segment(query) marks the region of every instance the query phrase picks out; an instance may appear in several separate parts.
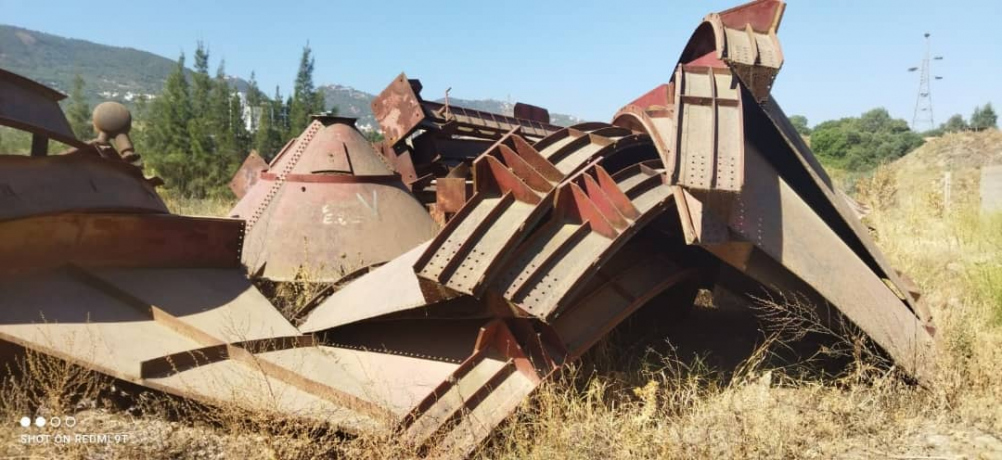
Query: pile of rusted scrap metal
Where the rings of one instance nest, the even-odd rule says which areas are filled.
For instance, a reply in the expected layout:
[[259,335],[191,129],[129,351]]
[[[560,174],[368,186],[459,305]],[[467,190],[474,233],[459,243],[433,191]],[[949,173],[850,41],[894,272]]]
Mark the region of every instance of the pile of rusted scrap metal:
[[[784,59],[776,35],[785,4],[778,0],[761,0],[706,17],[693,34],[668,81],[624,106],[608,123],[584,123],[565,128],[551,125],[546,110],[521,104],[508,117],[421,99],[421,84],[401,74],[372,104],[386,141],[371,145],[349,119],[320,115],[268,163],[252,154],[231,185],[240,198],[229,219],[172,216],[135,162],[128,136],[128,115],[107,105],[94,121],[102,135],[89,143],[74,138],[57,104],[60,94],[7,72],[0,73],[0,123],[34,133],[33,156],[0,155],[0,339],[136,384],[212,405],[225,405],[323,421],[348,432],[394,432],[430,456],[467,456],[547,378],[576,358],[640,308],[670,311],[690,306],[699,287],[718,285],[749,296],[770,292],[799,295],[853,322],[915,380],[927,384],[933,364],[931,319],[914,292],[889,265],[769,92]],[[282,316],[252,284],[248,276],[295,283],[306,266],[314,281],[341,282],[315,301],[298,326]],[[47,138],[73,147],[61,155],[45,155]]]

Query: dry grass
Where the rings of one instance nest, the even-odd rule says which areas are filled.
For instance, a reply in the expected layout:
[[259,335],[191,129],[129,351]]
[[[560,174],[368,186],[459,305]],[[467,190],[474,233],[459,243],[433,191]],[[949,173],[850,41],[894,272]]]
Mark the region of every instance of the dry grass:
[[235,199],[225,198],[195,198],[183,196],[176,193],[169,189],[158,190],[168,208],[172,213],[185,215],[200,216],[209,216],[218,217],[227,216],[228,212],[236,203]]
[[[798,337],[798,329],[818,326],[794,299],[763,299],[759,306],[762,316],[772,316],[771,327],[763,327],[759,344],[736,369],[713,366],[713,351],[685,356],[661,342],[638,354],[636,345],[606,340],[574,369],[545,384],[476,456],[482,458],[542,459],[559,458],[1002,458],[1002,255],[1002,217],[978,216],[972,203],[961,200],[947,211],[934,209],[935,201],[893,199],[897,187],[884,170],[862,189],[880,202],[868,219],[893,264],[908,273],[921,286],[938,326],[939,365],[931,388],[909,386],[879,358],[851,327],[831,327],[817,331],[836,339],[815,358],[826,359],[825,353],[846,357],[850,365],[837,374],[810,373],[811,364],[777,364],[772,358]],[[320,424],[275,419],[230,408],[207,410],[177,400],[148,396],[126,399],[131,406],[115,402],[113,384],[66,364],[31,354],[19,363],[22,369],[4,382],[0,396],[0,416],[15,421],[24,413],[74,413],[80,422],[74,431],[127,432],[133,436],[128,443],[103,445],[27,446],[11,441],[2,455],[34,458],[409,458],[415,453],[391,437],[343,437]],[[170,198],[171,208],[182,212],[221,215],[222,203],[200,203]],[[3,438],[15,441],[22,428],[9,424],[0,430]],[[299,302],[313,294],[299,291],[288,294]]]
[[[510,426],[497,449],[483,452],[485,458],[893,458],[1002,458],[1002,344],[999,319],[1002,311],[1002,218],[979,218],[968,208],[943,218],[919,217],[918,209],[878,211],[872,217],[894,263],[915,276],[935,314],[938,327],[939,366],[933,385],[928,389],[907,385],[864,345],[850,328],[823,331],[841,338],[839,347],[827,351],[852,356],[851,365],[840,376],[808,379],[798,366],[774,368],[764,356],[782,347],[790,335],[770,335],[739,369],[731,375],[702,367],[682,367],[674,357],[646,357],[647,363],[624,376],[612,366],[569,385],[567,381],[548,385],[536,398],[536,410],[525,412],[518,423]],[[765,301],[766,307],[788,307],[797,303]],[[798,326],[815,327],[820,323],[808,321]],[[633,382],[626,388],[613,381]],[[618,363],[637,357],[620,356]],[[790,325],[790,316],[779,323]]]

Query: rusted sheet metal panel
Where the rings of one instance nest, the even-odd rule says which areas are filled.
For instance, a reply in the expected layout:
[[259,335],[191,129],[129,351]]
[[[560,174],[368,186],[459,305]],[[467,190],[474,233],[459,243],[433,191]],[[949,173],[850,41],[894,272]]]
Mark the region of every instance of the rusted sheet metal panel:
[[170,215],[72,213],[39,216],[0,222],[0,258],[5,262],[0,268],[0,274],[36,271],[55,268],[69,263],[89,267],[175,267],[179,266],[202,267],[239,267],[244,222],[233,219],[192,218]]
[[[235,269],[178,269],[82,270],[54,271],[30,277],[6,277],[0,280],[5,295],[0,301],[0,338],[31,348],[134,383],[212,404],[234,405],[248,409],[317,418],[353,429],[379,427],[388,412],[374,403],[353,393],[351,377],[330,383],[312,380],[293,366],[305,363],[335,371],[344,368],[337,358],[319,352],[309,340],[286,342],[303,346],[269,347],[252,351],[238,345],[300,335]],[[228,359],[205,362],[164,377],[142,378],[143,364],[188,351],[200,356],[200,350],[223,344]],[[363,373],[345,373],[359,380],[367,378]],[[18,306],[34,305],[30,311]]]
[[473,195],[473,189],[472,184],[464,177],[443,177],[435,180],[434,189],[435,187],[436,200],[430,211],[433,217],[440,225],[445,226],[448,222],[466,203]]
[[258,182],[231,211],[230,216],[248,219],[248,230],[244,242],[243,260],[249,271],[275,281],[294,281],[299,274],[315,281],[334,281],[362,267],[388,261],[434,236],[439,227],[359,132],[339,119],[317,119],[260,178]]
[[415,262],[428,247],[429,241],[416,247],[356,280],[334,293],[313,311],[300,327],[303,332],[316,332],[372,318],[380,317],[402,311],[433,304],[455,296],[447,290],[422,280],[414,274],[413,266]]
[[58,102],[67,96],[38,83],[0,68],[0,119],[0,125],[8,126],[44,136],[78,148],[86,148],[87,144],[77,139],[60,107]]
[[256,184],[261,172],[268,170],[268,164],[258,154],[256,150],[252,150],[229,183],[229,187],[235,196],[239,199],[246,195],[247,191]]
[[401,73],[397,78],[372,101],[371,106],[372,112],[380,126],[387,142],[391,145],[395,144],[409,136],[426,118],[419,93],[420,89],[416,91],[405,74]]
[[472,194],[472,188],[468,183],[466,178],[443,177],[436,180],[436,209],[442,212],[453,214],[459,211],[468,200]]
[[[746,183],[730,211],[723,217],[734,232],[754,245],[809,285],[858,326],[890,355],[901,367],[921,381],[928,382],[934,365],[932,339],[919,320],[895,294],[798,195],[765,160],[755,145],[749,143],[746,147]],[[755,278],[757,274],[751,270],[748,275]]]
[[[804,199],[878,276],[886,278],[904,295],[904,300],[915,313],[924,321],[931,323],[932,319],[931,313],[926,305],[915,301],[908,293],[908,288],[873,241],[869,232],[845,201],[838,196],[830,179],[773,98],[763,105],[751,105],[752,112],[765,113],[764,117],[755,115],[750,121],[756,136],[775,136],[767,142],[778,147],[765,153],[767,159],[796,190]],[[772,124],[774,130],[766,128],[766,121]],[[785,142],[786,148],[781,147]]]
[[104,159],[87,153],[75,153],[65,155],[42,157],[29,157],[17,155],[0,155],[0,221],[34,215],[80,210],[109,210],[158,213],[167,213],[166,207],[149,182],[143,179],[140,169],[121,161]]

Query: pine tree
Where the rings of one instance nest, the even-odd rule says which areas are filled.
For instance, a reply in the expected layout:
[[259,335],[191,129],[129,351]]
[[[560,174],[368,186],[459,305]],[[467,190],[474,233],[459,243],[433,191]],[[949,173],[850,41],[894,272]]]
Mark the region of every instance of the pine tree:
[[231,119],[231,89],[226,79],[225,72],[225,63],[221,61],[216,73],[215,79],[211,82],[207,104],[206,122],[215,141],[215,148],[212,153],[223,154],[230,154],[237,148]]
[[246,93],[246,102],[249,109],[250,116],[250,120],[248,128],[252,132],[256,132],[258,128],[262,111],[262,103],[264,96],[260,90],[257,83],[255,73],[256,72],[252,71],[248,83],[248,87]]
[[281,94],[277,85],[273,101],[266,101],[261,105],[262,109],[260,116],[260,123],[254,137],[254,146],[260,155],[267,160],[271,160],[283,145],[283,134],[285,131],[281,124],[281,114],[283,107]]
[[201,116],[207,109],[209,93],[211,88],[211,79],[208,72],[209,66],[209,52],[205,47],[203,42],[199,41],[196,48],[194,60],[194,72],[192,76],[192,105],[196,116]]
[[191,145],[188,126],[192,116],[192,109],[188,83],[185,77],[184,54],[182,53],[174,70],[168,75],[163,90],[149,105],[147,119],[144,125],[142,138],[144,142],[141,151],[151,171],[168,181],[168,186],[186,194],[192,194],[188,179],[194,169],[190,157]]
[[95,136],[91,119],[91,108],[87,102],[83,92],[85,83],[82,77],[76,73],[74,80],[68,103],[66,114],[69,122],[74,133],[78,139],[87,140],[93,139]]
[[313,81],[314,59],[308,43],[303,49],[292,96],[289,106],[289,124],[286,137],[298,136],[308,125],[311,115],[323,111],[324,102],[322,92],[315,88]]

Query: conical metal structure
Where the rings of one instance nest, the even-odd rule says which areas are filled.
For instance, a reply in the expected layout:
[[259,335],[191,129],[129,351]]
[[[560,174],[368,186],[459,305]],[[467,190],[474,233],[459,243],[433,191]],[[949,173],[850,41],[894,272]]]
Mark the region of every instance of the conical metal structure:
[[360,268],[388,261],[434,236],[438,228],[425,209],[408,191],[397,174],[390,169],[348,118],[316,117],[303,134],[285,147],[265,170],[258,171],[259,178],[231,211],[229,216],[247,220],[247,226],[242,259],[250,272],[275,281],[292,281],[298,277],[319,282],[332,282]]

